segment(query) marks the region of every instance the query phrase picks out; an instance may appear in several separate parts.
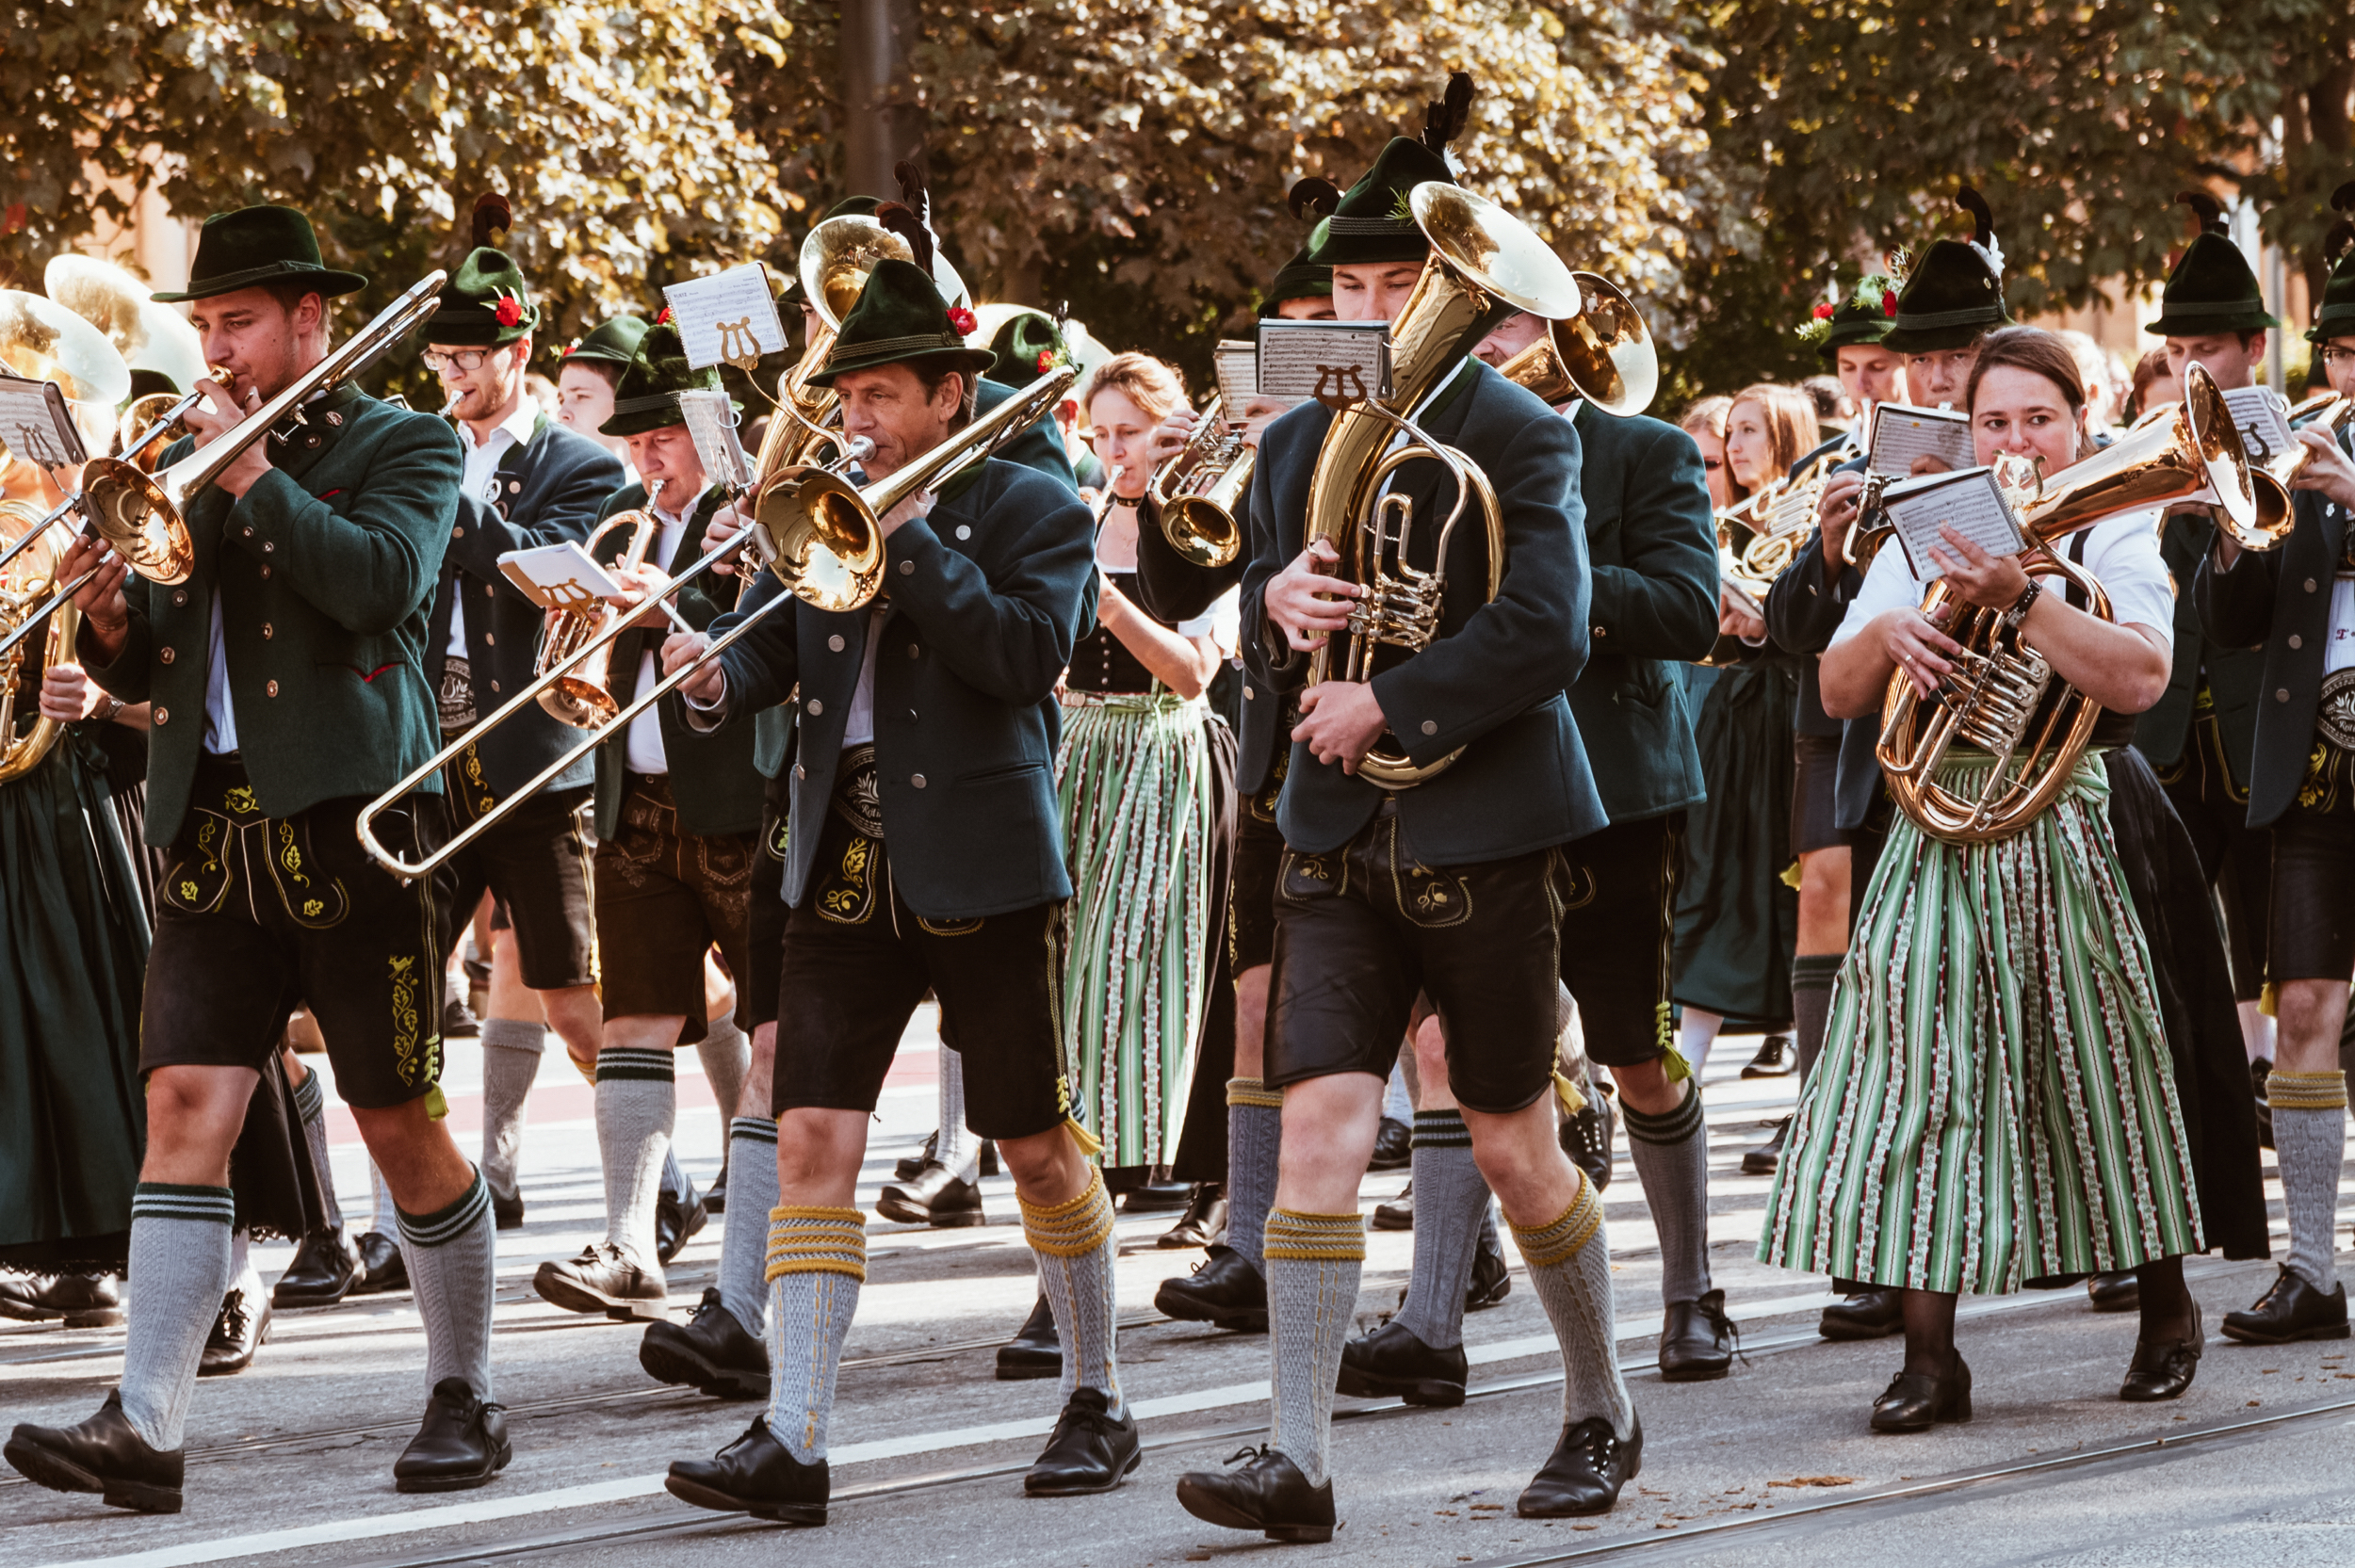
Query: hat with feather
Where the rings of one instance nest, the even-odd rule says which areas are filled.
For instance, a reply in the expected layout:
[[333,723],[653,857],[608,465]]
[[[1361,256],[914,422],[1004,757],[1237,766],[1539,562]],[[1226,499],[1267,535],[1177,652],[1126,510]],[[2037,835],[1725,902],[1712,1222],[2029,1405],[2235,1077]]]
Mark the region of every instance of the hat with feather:
[[685,423],[677,395],[687,390],[719,390],[722,386],[716,367],[694,368],[690,365],[676,327],[665,319],[646,329],[630,362],[615,387],[613,412],[598,427],[598,433],[609,437],[625,437]]
[[506,197],[491,191],[479,197],[472,215],[472,250],[439,292],[440,306],[425,326],[424,336],[431,343],[462,347],[504,347],[534,331],[541,315],[528,296],[520,268],[501,246],[512,226],[512,210]]
[[1384,147],[1372,168],[1340,197],[1311,233],[1306,254],[1309,264],[1325,267],[1421,262],[1429,253],[1429,241],[1413,217],[1407,199],[1414,186],[1430,182],[1455,183],[1455,170],[1447,149],[1468,123],[1474,89],[1470,73],[1452,73],[1443,99],[1429,103],[1421,137],[1395,137]]
[[2239,247],[2231,240],[2221,203],[2206,192],[2187,190],[2177,193],[2176,202],[2192,209],[2201,226],[2165,284],[2160,317],[2145,327],[2146,333],[2180,337],[2229,332],[2250,332],[2280,325],[2277,318],[2266,311],[2257,277]]
[[1903,283],[1890,329],[1880,339],[1883,346],[1901,354],[1924,354],[1969,348],[1993,328],[2010,324],[2002,297],[2003,252],[1993,228],[1991,211],[1981,194],[1967,184],[1957,193],[1957,204],[1973,218],[1973,234],[1970,241],[1941,239],[1930,244]]
[[2332,337],[2355,337],[2355,180],[2342,184],[2332,194],[2331,205],[2341,216],[2324,240],[2323,253],[2332,264],[2313,326],[2305,335],[2310,342],[2319,344]]

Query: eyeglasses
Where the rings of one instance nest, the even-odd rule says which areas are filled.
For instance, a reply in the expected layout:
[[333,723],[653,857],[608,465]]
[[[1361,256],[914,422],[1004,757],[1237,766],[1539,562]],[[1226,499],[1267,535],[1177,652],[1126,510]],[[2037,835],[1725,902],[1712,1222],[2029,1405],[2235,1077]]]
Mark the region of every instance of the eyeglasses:
[[2316,357],[2327,369],[2346,364],[2355,364],[2355,348],[2326,347],[2319,350]]
[[485,349],[463,349],[449,353],[429,348],[421,353],[421,359],[426,367],[436,374],[445,374],[453,368],[461,374],[471,373],[480,368],[492,352]]

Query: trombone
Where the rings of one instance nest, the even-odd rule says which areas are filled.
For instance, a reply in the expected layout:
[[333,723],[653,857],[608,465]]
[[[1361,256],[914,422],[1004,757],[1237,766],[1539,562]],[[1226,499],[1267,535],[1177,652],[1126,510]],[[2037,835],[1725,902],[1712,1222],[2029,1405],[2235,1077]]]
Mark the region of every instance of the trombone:
[[620,614],[477,724],[458,736],[365,807],[354,823],[359,842],[371,860],[405,881],[430,874],[728,648],[775,609],[796,597],[824,611],[859,609],[874,597],[884,579],[883,517],[952,470],[985,459],[1052,409],[1078,376],[1066,365],[952,434],[940,445],[885,478],[860,489],[840,475],[870,450],[863,438],[830,466],[788,466],[760,484],[753,523],[650,591],[646,601],[658,603],[741,550],[751,549],[788,591],[753,607],[695,658],[636,697],[513,792],[421,860],[404,861],[378,838],[374,821],[482,736],[606,651],[638,618]]
[[[447,274],[438,269],[418,282],[356,334],[214,441],[164,470],[152,474],[126,458],[94,459],[85,465],[79,505],[92,531],[142,577],[166,586],[185,581],[193,568],[194,551],[185,513],[190,505],[242,452],[290,414],[302,423],[301,407],[315,393],[330,392],[354,378],[439,309],[438,292]],[[68,600],[101,569],[94,568],[58,589],[0,643],[3,657],[53,610]],[[181,403],[192,406],[193,393]]]

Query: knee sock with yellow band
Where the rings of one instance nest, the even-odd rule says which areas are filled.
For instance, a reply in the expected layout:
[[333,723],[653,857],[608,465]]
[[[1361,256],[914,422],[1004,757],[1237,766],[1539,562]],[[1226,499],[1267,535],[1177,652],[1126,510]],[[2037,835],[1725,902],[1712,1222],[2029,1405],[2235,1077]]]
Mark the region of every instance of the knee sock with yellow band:
[[2286,1265],[2320,1292],[2330,1293],[2336,1287],[2334,1246],[2338,1189],[2345,1155],[2347,1106],[2346,1076],[2343,1072],[2294,1073],[2276,1068],[2266,1079],[2266,1095],[2271,1107],[2275,1148],[2290,1236]]
[[1633,1406],[1616,1365],[1615,1311],[1608,1249],[1600,1203],[1591,1183],[1581,1177],[1577,1197],[1564,1213],[1545,1225],[1527,1229],[1516,1223],[1511,1227],[1537,1294],[1560,1343],[1565,1369],[1564,1414],[1566,1426],[1599,1415],[1609,1420],[1616,1435],[1623,1439],[1631,1435]]
[[767,1421],[771,1435],[804,1464],[823,1460],[841,1353],[865,1276],[867,1250],[863,1214],[853,1208],[779,1206],[770,1211],[767,1346],[771,1376]]
[[1099,1172],[1090,1169],[1087,1189],[1063,1204],[1040,1207],[1017,1197],[1026,1237],[1034,1253],[1041,1285],[1064,1347],[1061,1394],[1065,1400],[1081,1385],[1103,1393],[1111,1414],[1117,1419],[1126,1410],[1118,1382],[1116,1354],[1116,1308],[1113,1269],[1114,1254],[1113,1210]]
[[1360,1214],[1311,1214],[1276,1207],[1268,1214],[1264,1239],[1274,1384],[1272,1447],[1292,1460],[1312,1486],[1324,1484],[1329,1473],[1329,1429],[1342,1350],[1352,1328],[1365,1253],[1364,1223]]

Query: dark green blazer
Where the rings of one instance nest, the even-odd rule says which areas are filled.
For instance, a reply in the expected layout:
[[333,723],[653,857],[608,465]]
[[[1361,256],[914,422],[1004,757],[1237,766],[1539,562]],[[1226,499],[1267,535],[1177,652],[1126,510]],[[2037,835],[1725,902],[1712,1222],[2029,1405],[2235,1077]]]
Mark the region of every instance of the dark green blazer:
[[[424,667],[429,685],[438,691],[447,651],[453,607],[463,594],[469,675],[478,716],[488,716],[531,681],[545,613],[515,588],[496,564],[501,554],[568,541],[584,542],[603,505],[626,476],[621,461],[600,445],[541,414],[528,441],[509,446],[494,474],[495,498],[462,494],[429,626]],[[478,743],[486,784],[502,799],[580,741],[584,733],[558,720],[535,703],[504,721]],[[589,784],[594,762],[586,756],[550,784],[556,789]]]
[[2244,647],[2220,643],[2203,635],[2193,590],[2194,578],[2211,554],[2216,525],[2205,516],[2181,513],[2168,518],[2161,536],[2162,553],[2177,589],[2170,682],[2160,702],[2136,719],[2134,742],[2156,770],[2170,770],[2182,761],[2192,720],[2197,685],[2205,673],[2225,757],[2236,782],[2248,783],[2257,724],[2260,685],[2266,678],[2261,657]]
[[[1864,580],[1852,560],[1845,560],[1835,579],[1823,561],[1821,530],[1816,528],[1770,587],[1763,608],[1771,641],[1782,653],[1797,655],[1800,677],[1795,729],[1799,735],[1839,735],[1841,741],[1835,777],[1835,824],[1845,832],[1863,828],[1871,818],[1882,788],[1876,748],[1880,725],[1877,712],[1861,719],[1841,720],[1825,714],[1820,701],[1819,657],[1829,645]],[[1865,472],[1868,459],[1860,456],[1836,466],[1834,473]],[[1795,472],[1817,454],[1811,452],[1792,468]]]
[[1569,690],[1570,706],[1605,809],[1613,824],[1663,815],[1698,802],[1706,796],[1692,721],[1676,665],[1706,656],[1716,639],[1718,572],[1712,509],[1699,450],[1691,437],[1672,425],[1644,416],[1618,419],[1584,402],[1573,418],[1581,447],[1579,492],[1584,503],[1591,587],[1588,660]]
[[[674,695],[657,704],[670,780],[683,832],[708,836],[758,831],[764,784],[754,765],[754,734],[749,724],[723,734],[706,734],[687,725]],[[625,726],[596,749],[594,804],[596,831],[601,841],[617,833],[626,772]],[[679,590],[674,602],[684,621],[703,630],[733,606],[738,581],[727,569],[714,569]],[[614,642],[610,665],[610,690],[625,707],[635,699],[642,654],[659,651],[669,627],[626,630]],[[713,486],[703,494],[668,560],[649,561],[674,573],[704,554],[702,539],[711,518],[726,500],[723,492]],[[642,483],[615,490],[598,514],[598,520],[646,505],[648,492]],[[616,529],[594,553],[601,563],[617,560],[628,543],[626,529]]]
[[[264,812],[287,816],[326,800],[381,794],[439,749],[437,701],[422,671],[428,616],[457,506],[463,461],[456,433],[439,418],[390,406],[349,386],[308,406],[287,442],[265,437],[272,469],[236,500],[214,487],[196,495],[187,512],[195,553],[191,577],[174,587],[128,578],[129,639],[111,664],[90,663],[87,628],[80,648],[92,679],[124,702],[154,703],[148,774],[147,843],[169,847],[182,825],[204,737],[211,602],[219,590],[239,751]],[[174,460],[194,448],[182,441],[166,457]],[[438,794],[438,779],[419,787]]]
[[[1060,712],[1054,688],[1078,642],[1094,577],[1089,509],[1066,488],[1023,466],[995,460],[950,477],[929,515],[901,525],[885,543],[886,615],[881,622],[872,697],[880,798],[895,885],[917,914],[933,920],[974,919],[1069,897],[1054,774]],[[808,888],[873,617],[871,608],[828,613],[788,596],[722,655],[727,687],[712,738],[751,734],[751,715],[790,700],[799,703],[799,759],[790,771],[790,826],[784,897],[798,907]],[[738,614],[721,617],[710,628],[718,637],[784,594],[772,575],[763,574]]]
[[[1419,422],[1435,438],[1460,448],[1491,482],[1502,508],[1507,561],[1497,598],[1485,601],[1488,544],[1472,508],[1452,540],[1440,635],[1430,647],[1374,676],[1372,688],[1410,760],[1428,764],[1462,747],[1465,753],[1434,780],[1398,793],[1400,818],[1417,859],[1429,865],[1462,865],[1536,850],[1608,825],[1567,693],[1587,662],[1592,597],[1580,477],[1581,443],[1571,422],[1476,360],[1454,375]],[[1242,649],[1256,683],[1278,697],[1305,685],[1310,655],[1292,652],[1265,620],[1263,597],[1269,578],[1302,551],[1309,480],[1334,412],[1311,402],[1275,420],[1263,434],[1249,503],[1252,542],[1242,599]],[[1293,744],[1277,815],[1288,846],[1312,853],[1342,847],[1374,816],[1385,791]],[[1418,564],[1428,568],[1453,486],[1436,461],[1403,467],[1393,493],[1413,498]]]

